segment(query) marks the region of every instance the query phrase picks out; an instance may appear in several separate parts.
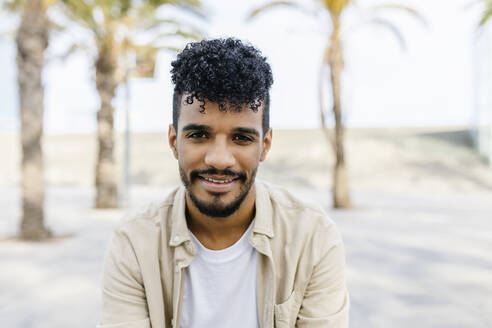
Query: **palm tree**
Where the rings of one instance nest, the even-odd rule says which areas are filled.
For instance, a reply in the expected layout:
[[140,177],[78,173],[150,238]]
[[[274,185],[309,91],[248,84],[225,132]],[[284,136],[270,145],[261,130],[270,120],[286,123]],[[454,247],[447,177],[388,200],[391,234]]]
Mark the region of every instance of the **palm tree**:
[[[492,145],[492,132],[492,120],[488,119],[481,114],[482,110],[478,109],[479,112],[476,130],[477,135],[474,139],[477,150],[484,158],[491,168],[492,166]],[[492,14],[492,0],[476,0],[472,2],[470,1],[468,8],[470,8],[475,5],[481,5],[483,9],[477,27],[476,40],[479,45],[482,44],[485,38],[486,49],[489,37],[487,31],[490,28],[485,25],[489,24]],[[487,88],[478,88],[477,95],[479,97],[486,94],[490,88],[490,84],[487,80],[480,83],[486,84]],[[483,64],[483,60],[479,60],[472,63],[477,67],[479,71],[487,71],[487,66],[481,67]],[[492,108],[483,108],[484,112],[492,113]],[[484,58],[490,55],[490,50],[485,50]],[[480,92],[482,89],[485,91]],[[481,79],[479,79],[479,84]]]
[[[177,49],[173,47],[159,44],[166,37],[180,36],[184,38],[199,38],[198,30],[170,19],[159,19],[156,15],[157,8],[166,5],[174,5],[195,13],[199,13],[200,4],[199,0],[144,0],[140,1],[122,0],[62,0],[69,16],[91,33],[97,53],[94,63],[96,75],[96,85],[100,100],[100,108],[97,114],[98,134],[98,154],[95,172],[96,197],[95,208],[114,208],[118,206],[117,180],[114,156],[114,108],[112,104],[116,89],[128,75],[124,73],[129,51],[151,54],[160,48]],[[135,42],[135,36],[140,33],[148,34],[151,30],[156,32],[157,37],[143,45]],[[167,27],[166,32],[161,30]]]
[[492,0],[483,0],[479,2],[484,2],[484,10],[482,14],[481,18],[479,22],[479,27],[481,27],[485,25],[492,16]]
[[[270,2],[252,11],[249,17],[254,17],[261,13],[276,7],[285,6],[300,9],[304,12],[317,14],[321,12],[327,13],[331,27],[327,44],[325,46],[319,73],[318,89],[321,125],[335,154],[335,160],[333,180],[333,203],[335,208],[348,208],[352,207],[350,195],[344,144],[344,127],[342,117],[341,86],[341,78],[344,66],[344,58],[342,34],[343,16],[352,6],[353,0],[324,0],[315,2],[320,5],[322,10],[311,10],[302,6],[296,1],[276,1]],[[366,22],[377,24],[385,27],[395,34],[399,41],[403,43],[403,39],[397,27],[382,16],[377,16],[382,10],[389,9],[403,11],[421,19],[417,12],[411,8],[402,5],[388,4],[369,8],[370,17]],[[333,107],[332,107],[335,123],[334,135],[328,130],[323,100],[323,84],[326,78],[324,73],[328,67],[330,74],[330,82]]]
[[20,24],[16,32],[17,55],[16,60],[17,64],[21,127],[21,136],[22,158],[21,167],[22,215],[20,227],[20,238],[28,240],[41,240],[51,237],[51,231],[45,226],[44,217],[44,192],[45,188],[44,181],[43,155],[41,143],[43,132],[44,98],[44,88],[42,82],[42,74],[44,66],[44,52],[48,45],[51,24],[46,15],[47,8],[55,1],[39,0],[14,0],[6,3],[8,9],[19,12],[21,16]]

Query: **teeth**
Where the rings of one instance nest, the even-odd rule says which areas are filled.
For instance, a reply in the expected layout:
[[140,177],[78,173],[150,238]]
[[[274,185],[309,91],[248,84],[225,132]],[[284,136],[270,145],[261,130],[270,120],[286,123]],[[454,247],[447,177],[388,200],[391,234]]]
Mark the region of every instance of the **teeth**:
[[216,183],[227,183],[232,181],[235,179],[222,180],[218,180],[210,178],[204,177],[203,177],[205,180]]

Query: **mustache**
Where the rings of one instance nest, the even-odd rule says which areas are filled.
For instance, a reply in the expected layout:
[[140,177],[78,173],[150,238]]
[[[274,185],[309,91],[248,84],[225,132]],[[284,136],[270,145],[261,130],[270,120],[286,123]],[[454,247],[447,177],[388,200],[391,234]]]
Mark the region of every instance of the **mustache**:
[[190,174],[190,180],[193,181],[198,178],[199,178],[200,175],[215,175],[228,176],[233,178],[237,178],[243,181],[247,180],[246,179],[246,174],[243,172],[235,172],[231,170],[228,169],[224,170],[218,170],[214,168],[208,168],[210,169],[202,170],[193,170]]

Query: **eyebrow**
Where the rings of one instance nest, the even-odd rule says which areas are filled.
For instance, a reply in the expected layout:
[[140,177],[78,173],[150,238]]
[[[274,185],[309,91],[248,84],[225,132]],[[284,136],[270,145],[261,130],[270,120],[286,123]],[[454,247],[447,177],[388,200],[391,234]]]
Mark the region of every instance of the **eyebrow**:
[[259,130],[257,130],[253,128],[237,127],[239,128],[235,128],[233,131],[237,133],[244,133],[254,135],[257,137],[261,136],[260,135],[258,131]]
[[[211,131],[212,129],[211,127],[207,125],[195,124],[189,124],[185,126],[182,129],[183,132],[190,131]],[[233,129],[233,132],[238,133],[244,133],[253,135],[257,137],[261,136],[260,135],[259,131],[253,128],[239,127]]]
[[188,131],[210,131],[212,130],[210,126],[206,125],[194,124],[191,124],[184,126],[182,129],[183,132]]

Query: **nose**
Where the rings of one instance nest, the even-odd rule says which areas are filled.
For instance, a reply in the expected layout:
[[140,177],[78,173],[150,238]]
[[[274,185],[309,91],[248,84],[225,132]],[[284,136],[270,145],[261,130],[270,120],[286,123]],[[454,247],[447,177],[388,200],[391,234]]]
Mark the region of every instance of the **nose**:
[[216,168],[218,170],[224,170],[231,167],[235,165],[235,158],[233,154],[232,150],[225,139],[221,138],[216,138],[215,142],[211,145],[206,154],[205,159],[205,164],[212,167]]

